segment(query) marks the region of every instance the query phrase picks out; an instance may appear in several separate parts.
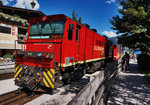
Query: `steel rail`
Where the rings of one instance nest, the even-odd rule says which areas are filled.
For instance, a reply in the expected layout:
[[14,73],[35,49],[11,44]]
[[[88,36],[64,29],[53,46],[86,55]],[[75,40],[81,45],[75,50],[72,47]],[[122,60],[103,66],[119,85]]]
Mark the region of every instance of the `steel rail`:
[[42,95],[43,93],[42,92],[40,93],[33,92],[24,90],[23,89],[20,89],[7,93],[0,95],[0,105],[12,105],[12,104],[16,105],[17,103],[17,105],[24,104]]

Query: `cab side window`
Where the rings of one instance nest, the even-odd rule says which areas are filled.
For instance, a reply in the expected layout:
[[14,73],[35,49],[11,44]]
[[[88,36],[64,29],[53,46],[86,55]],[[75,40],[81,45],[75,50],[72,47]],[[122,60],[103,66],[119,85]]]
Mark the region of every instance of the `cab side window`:
[[73,33],[74,32],[69,30],[68,33],[68,40],[72,40]]
[[79,36],[79,30],[80,29],[76,28],[76,42],[78,42]]
[[74,24],[69,24],[68,36],[68,40],[72,40],[73,36]]

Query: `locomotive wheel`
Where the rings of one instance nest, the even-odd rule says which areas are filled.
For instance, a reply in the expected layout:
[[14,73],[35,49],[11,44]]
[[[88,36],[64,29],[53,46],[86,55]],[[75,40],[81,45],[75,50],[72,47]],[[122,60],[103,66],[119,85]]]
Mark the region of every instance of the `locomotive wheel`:
[[94,64],[93,64],[87,72],[88,73],[92,74],[93,73],[96,71],[96,68]]
[[74,71],[72,78],[73,81],[79,80],[81,78],[85,75],[85,70],[81,69],[77,69],[79,70]]
[[69,72],[67,72],[63,74],[63,79],[62,80],[64,85],[68,84],[69,82],[70,84],[71,78],[71,73]]
[[64,85],[68,85],[66,84],[70,83],[71,79],[69,77],[68,79],[64,79],[63,82]]

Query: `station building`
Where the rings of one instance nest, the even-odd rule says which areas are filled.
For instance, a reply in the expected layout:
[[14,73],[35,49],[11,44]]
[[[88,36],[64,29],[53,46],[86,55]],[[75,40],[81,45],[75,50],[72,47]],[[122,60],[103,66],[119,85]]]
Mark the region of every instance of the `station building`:
[[[15,41],[16,43],[16,49],[21,49],[24,42],[24,38],[26,37],[27,32],[28,24],[27,20],[33,18],[38,17],[46,15],[40,11],[31,10],[27,9],[18,8],[14,7],[3,6],[1,0],[0,2],[0,57],[3,57],[5,54],[10,53],[14,50],[15,46]],[[16,42],[15,40],[20,40]]]

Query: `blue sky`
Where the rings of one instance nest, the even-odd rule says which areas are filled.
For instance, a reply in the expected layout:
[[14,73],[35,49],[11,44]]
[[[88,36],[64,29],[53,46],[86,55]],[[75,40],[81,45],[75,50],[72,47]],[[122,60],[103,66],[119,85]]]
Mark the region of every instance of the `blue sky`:
[[[102,35],[112,36],[116,36],[115,31],[109,28],[113,26],[108,21],[114,16],[118,14],[119,14],[118,11],[119,6],[116,4],[118,4],[118,0],[34,0],[35,3],[36,1],[36,5],[34,9],[37,10],[41,11],[47,15],[60,14],[64,14],[70,17],[72,17],[72,11],[74,10],[78,17],[82,17],[82,23],[86,23],[90,25],[91,28],[93,28],[97,29],[98,33]],[[31,9],[31,5],[30,4],[32,0],[2,0],[3,4],[3,5],[10,6],[18,7],[23,8]]]

